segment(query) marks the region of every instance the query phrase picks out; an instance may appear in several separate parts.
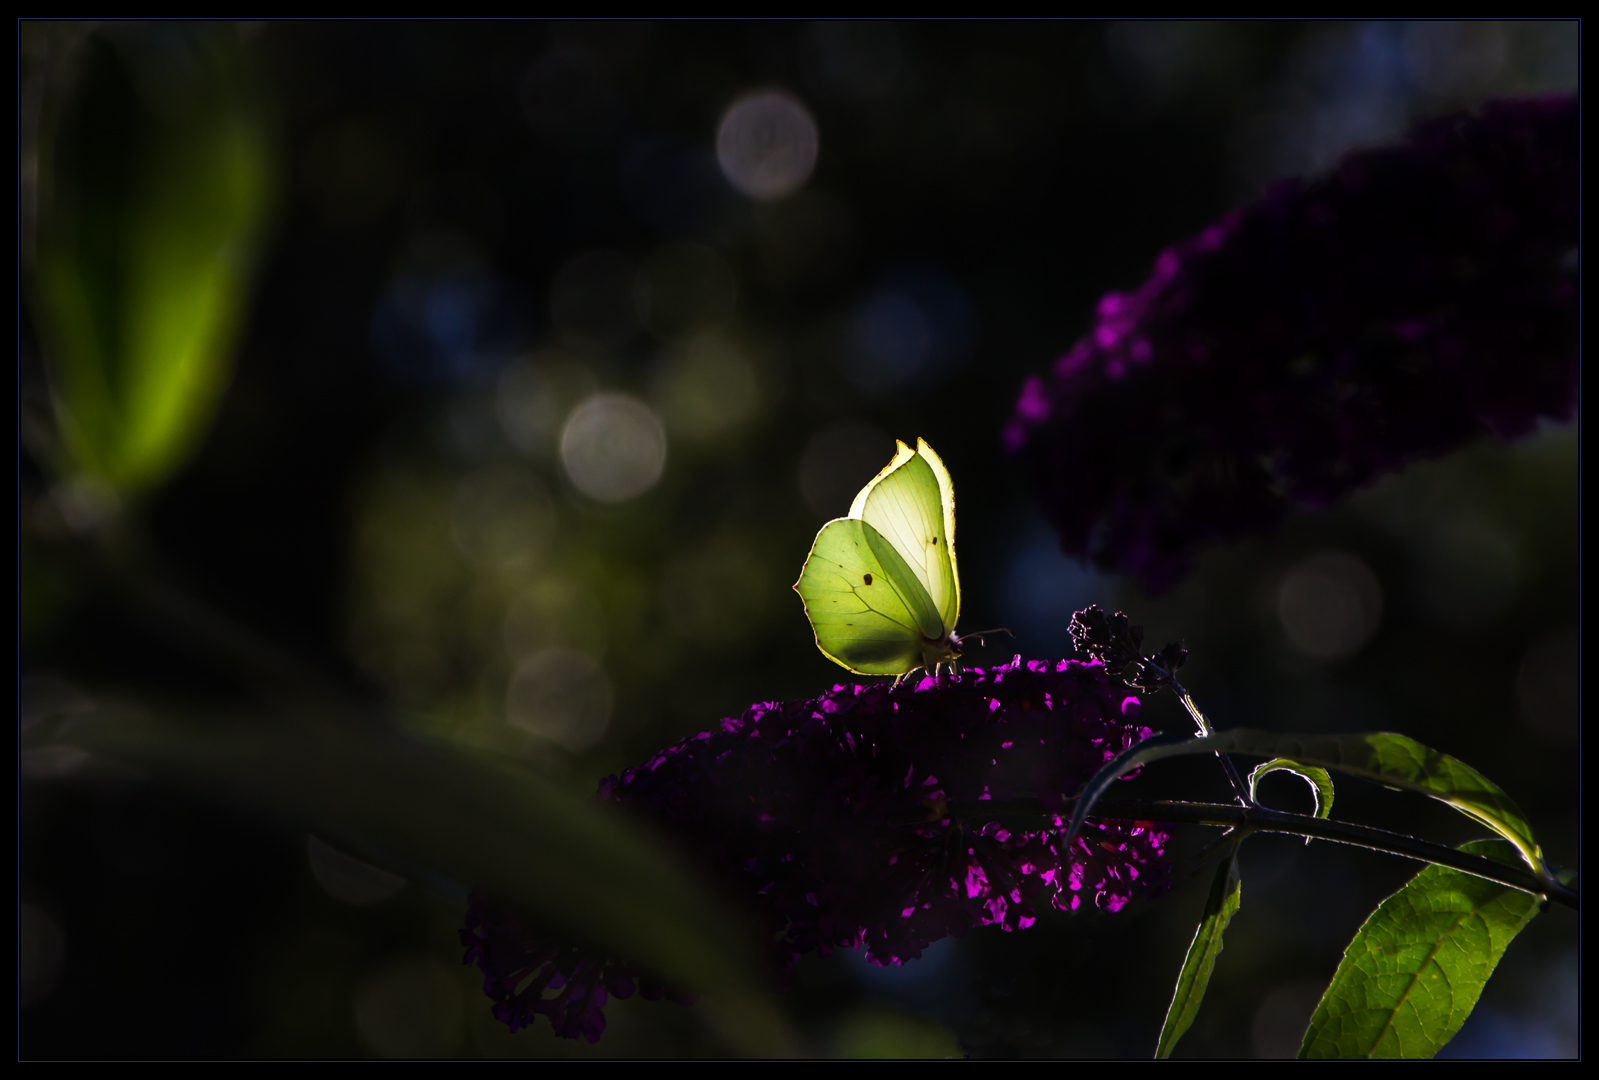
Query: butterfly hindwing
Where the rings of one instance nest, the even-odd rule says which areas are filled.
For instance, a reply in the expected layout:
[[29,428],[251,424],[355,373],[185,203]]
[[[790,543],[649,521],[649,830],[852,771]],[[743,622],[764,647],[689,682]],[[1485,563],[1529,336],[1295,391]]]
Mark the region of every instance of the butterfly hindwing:
[[916,574],[892,544],[867,522],[845,517],[828,523],[819,533],[796,585],[823,653],[859,674],[901,674],[923,664],[923,636],[935,640],[943,633],[940,614]]

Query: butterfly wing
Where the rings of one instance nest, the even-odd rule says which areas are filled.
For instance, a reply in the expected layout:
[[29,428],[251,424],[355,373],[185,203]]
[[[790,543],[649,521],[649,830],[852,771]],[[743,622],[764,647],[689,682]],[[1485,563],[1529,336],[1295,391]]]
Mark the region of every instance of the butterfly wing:
[[850,517],[864,521],[889,541],[907,564],[937,610],[942,625],[936,638],[954,630],[959,618],[960,596],[954,549],[954,504],[952,483],[941,460],[924,441],[919,440],[916,452],[900,442],[894,460],[860,492],[851,508]]
[[827,523],[819,533],[794,588],[800,594],[822,653],[857,674],[899,675],[923,665],[923,639],[937,640],[943,632],[940,614],[914,572],[893,545],[868,523],[844,517]]
[[948,562],[948,576],[950,589],[939,606],[948,630],[953,630],[958,622],[961,600],[955,541],[955,506],[952,480],[942,460],[925,441],[919,438],[917,453],[927,464],[934,476],[939,488],[940,515],[944,529],[944,549]]

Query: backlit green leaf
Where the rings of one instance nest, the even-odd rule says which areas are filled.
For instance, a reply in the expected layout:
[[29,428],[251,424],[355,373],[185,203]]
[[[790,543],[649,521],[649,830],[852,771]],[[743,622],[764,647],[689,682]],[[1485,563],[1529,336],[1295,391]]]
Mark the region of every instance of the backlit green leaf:
[[1114,780],[1145,764],[1170,757],[1202,753],[1227,752],[1288,759],[1306,766],[1318,766],[1375,780],[1387,786],[1420,792],[1446,803],[1491,828],[1513,844],[1536,874],[1552,882],[1541,851],[1523,812],[1509,796],[1475,770],[1456,759],[1395,733],[1291,735],[1247,729],[1235,729],[1204,738],[1182,740],[1170,735],[1155,736],[1122,753],[1104,766],[1085,786],[1077,804],[1070,831],[1073,837],[1093,805]]
[[1334,798],[1334,788],[1328,772],[1321,767],[1304,765],[1285,758],[1275,758],[1256,767],[1248,776],[1249,795],[1254,800],[1259,780],[1267,774],[1278,771],[1286,771],[1298,776],[1307,782],[1311,788],[1315,805],[1314,816],[1325,819],[1329,817]]
[[1167,1059],[1177,1043],[1190,1027],[1201,1005],[1217,958],[1223,947],[1223,935],[1241,902],[1241,881],[1237,864],[1237,848],[1236,843],[1229,858],[1220,863],[1213,879],[1202,918],[1178,976],[1173,998],[1161,1031],[1155,1055],[1156,1059]]
[[[1525,892],[1442,867],[1430,866],[1378,907],[1358,931],[1312,1018],[1300,1051],[1300,1058],[1431,1058],[1459,1031],[1510,942],[1539,910],[1540,899]],[[1461,850],[1510,862],[1516,849],[1501,840],[1482,840],[1463,845]]]
[[272,156],[266,123],[244,84],[242,48],[232,27],[181,26],[119,27],[93,33],[79,46],[81,75],[72,88],[60,87],[39,147],[40,179],[35,243],[25,255],[33,310],[50,369],[60,440],[60,469],[78,481],[125,496],[161,483],[192,453],[208,425],[225,384],[272,185]]

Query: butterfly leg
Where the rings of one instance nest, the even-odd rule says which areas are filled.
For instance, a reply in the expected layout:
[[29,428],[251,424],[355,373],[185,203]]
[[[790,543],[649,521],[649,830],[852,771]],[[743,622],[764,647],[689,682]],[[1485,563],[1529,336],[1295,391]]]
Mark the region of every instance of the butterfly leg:
[[925,671],[925,667],[916,667],[896,676],[891,686],[891,690],[896,689],[918,671]]

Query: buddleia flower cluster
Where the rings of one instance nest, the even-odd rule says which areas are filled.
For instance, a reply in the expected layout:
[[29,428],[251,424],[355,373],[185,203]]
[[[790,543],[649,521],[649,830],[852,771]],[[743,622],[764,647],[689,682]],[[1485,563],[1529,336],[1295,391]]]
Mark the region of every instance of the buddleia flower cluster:
[[1027,380],[1003,438],[1028,464],[1042,504],[1068,553],[1161,591],[1183,577],[1204,545],[1268,528],[1294,507],[1319,507],[1412,461],[1444,453],[1482,435],[1507,439],[1573,416],[1577,387],[1579,178],[1578,109],[1574,96],[1500,102],[1417,126],[1402,145],[1351,153],[1321,180],[1289,180],[1157,257],[1151,277],[1134,292],[1103,297],[1094,326],[1044,377]]
[[484,993],[493,1001],[492,1014],[515,1032],[531,1025],[539,1014],[547,1017],[558,1036],[596,1043],[605,1027],[604,1009],[611,997],[625,1000],[638,991],[647,1000],[669,999],[690,1004],[693,997],[677,992],[622,962],[590,952],[563,938],[533,928],[513,912],[496,905],[479,890],[470,894],[465,925],[460,934],[466,948],[465,963],[476,963],[484,973]]
[[[1032,925],[1043,909],[1120,911],[1138,892],[1157,893],[1167,887],[1166,836],[1149,822],[1096,820],[1068,847],[1061,845],[1061,811],[1101,765],[1151,732],[1136,722],[1141,703],[1098,662],[1024,662],[1018,657],[1009,664],[902,684],[839,685],[815,700],[758,704],[600,784],[599,795],[657,824],[728,896],[742,899],[780,977],[803,955],[861,948],[874,965],[898,965],[918,958],[932,942],[990,924],[1012,932]],[[531,929],[475,893],[463,939],[469,961],[481,966],[496,1015],[516,1030],[543,1013],[561,1036],[599,1039],[607,997],[631,995],[639,976],[628,966]],[[1030,822],[1012,827],[1003,810],[1012,799],[1033,799]]]

